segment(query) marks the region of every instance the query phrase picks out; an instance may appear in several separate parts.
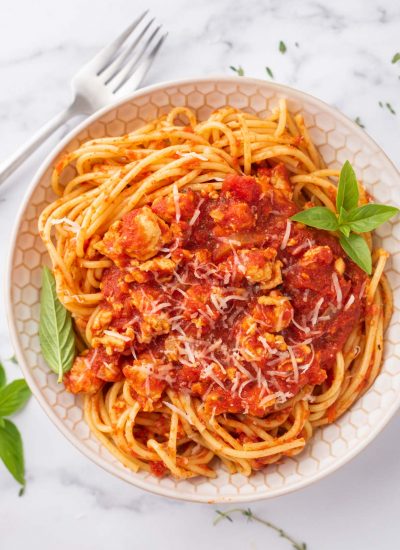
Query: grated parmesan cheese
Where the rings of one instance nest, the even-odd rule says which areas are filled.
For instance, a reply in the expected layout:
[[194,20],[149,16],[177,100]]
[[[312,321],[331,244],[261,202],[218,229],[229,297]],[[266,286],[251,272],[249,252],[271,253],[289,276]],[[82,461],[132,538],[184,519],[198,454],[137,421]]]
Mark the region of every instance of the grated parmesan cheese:
[[283,250],[286,248],[290,235],[292,223],[290,219],[287,219],[286,228],[282,242],[280,246],[280,249]]
[[113,337],[121,340],[125,342],[127,342],[131,341],[131,338],[125,335],[119,333],[115,331],[109,330],[104,330],[103,333],[111,337]]
[[340,309],[342,308],[342,301],[343,297],[342,292],[339,281],[338,276],[336,272],[332,272],[332,280],[334,288],[336,293],[337,303],[337,308]]

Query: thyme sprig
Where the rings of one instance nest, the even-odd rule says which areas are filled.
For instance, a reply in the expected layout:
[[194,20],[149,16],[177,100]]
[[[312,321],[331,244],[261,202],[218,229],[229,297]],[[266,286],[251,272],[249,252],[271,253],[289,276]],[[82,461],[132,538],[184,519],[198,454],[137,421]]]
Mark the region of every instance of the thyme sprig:
[[233,523],[232,514],[238,513],[246,517],[248,521],[254,521],[259,523],[275,531],[278,535],[286,540],[291,543],[292,547],[296,550],[307,550],[307,546],[306,543],[297,541],[282,529],[269,521],[264,519],[253,513],[250,508],[245,509],[239,508],[235,508],[224,512],[220,510],[216,510],[217,517],[214,520],[213,524],[216,525],[221,521],[225,519]]

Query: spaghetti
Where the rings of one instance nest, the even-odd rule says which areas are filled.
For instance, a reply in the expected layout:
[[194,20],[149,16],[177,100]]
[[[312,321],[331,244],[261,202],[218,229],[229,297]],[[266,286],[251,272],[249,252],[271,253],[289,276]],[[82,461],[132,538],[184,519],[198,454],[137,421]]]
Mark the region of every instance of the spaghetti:
[[[316,428],[336,420],[373,383],[381,366],[384,332],[392,312],[391,293],[383,272],[388,253],[381,249],[373,250],[373,274],[369,278],[344,254],[334,233],[308,228],[289,219],[293,214],[312,205],[324,205],[334,211],[338,171],[327,168],[311,139],[301,115],[292,116],[282,98],[276,111],[266,119],[228,107],[215,111],[206,121],[198,122],[194,113],[183,106],[127,135],[91,140],[65,156],[54,169],[52,185],[59,198],[48,206],[40,216],[39,230],[51,258],[60,301],[72,313],[81,352],[64,380],[68,391],[85,394],[85,417],[93,433],[127,468],[147,470],[158,476],[169,473],[180,479],[201,475],[215,478],[215,456],[229,471],[249,475],[255,470],[301,452]],[[368,203],[368,195],[360,185],[361,204]],[[365,236],[372,251],[371,234]],[[75,175],[67,177],[71,166]]]

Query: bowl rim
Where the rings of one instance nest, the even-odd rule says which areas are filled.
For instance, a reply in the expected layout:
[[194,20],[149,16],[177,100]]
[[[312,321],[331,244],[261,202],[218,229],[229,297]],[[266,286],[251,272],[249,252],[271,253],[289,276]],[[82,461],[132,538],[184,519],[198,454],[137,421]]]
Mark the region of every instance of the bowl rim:
[[22,372],[33,394],[48,417],[64,436],[84,455],[107,472],[143,490],[157,495],[191,502],[216,503],[250,502],[278,497],[301,489],[329,475],[356,457],[384,428],[400,406],[400,396],[386,411],[377,425],[370,429],[368,435],[353,448],[322,471],[316,474],[298,481],[290,486],[271,490],[270,495],[264,493],[251,495],[219,495],[213,499],[198,493],[180,493],[179,489],[157,486],[150,486],[147,481],[139,477],[133,479],[124,474],[124,470],[119,470],[111,463],[107,463],[98,453],[82,444],[48,403],[37,386],[28,366],[25,362],[24,354],[20,346],[16,321],[14,317],[12,298],[12,283],[15,249],[22,217],[29,203],[31,196],[41,179],[54,161],[72,140],[101,117],[123,105],[145,95],[171,87],[179,87],[204,83],[235,83],[242,81],[262,87],[268,87],[277,92],[287,94],[289,100],[294,96],[301,101],[308,100],[346,125],[351,124],[353,130],[361,140],[381,152],[385,161],[390,165],[400,182],[400,173],[396,166],[379,144],[352,120],[334,107],[308,93],[286,85],[254,78],[222,75],[217,74],[206,77],[192,77],[183,79],[166,81],[141,88],[90,115],[69,131],[55,147],[51,149],[36,171],[25,192],[13,225],[9,250],[6,261],[5,282],[6,313],[11,341]]

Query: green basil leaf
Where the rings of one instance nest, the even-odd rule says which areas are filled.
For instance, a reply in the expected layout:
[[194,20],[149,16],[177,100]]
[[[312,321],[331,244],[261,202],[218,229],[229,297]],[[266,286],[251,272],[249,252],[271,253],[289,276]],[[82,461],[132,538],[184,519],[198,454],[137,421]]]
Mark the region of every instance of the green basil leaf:
[[31,394],[30,390],[24,379],[18,379],[5,386],[0,389],[0,416],[3,417],[8,416],[16,412],[25,405]]
[[339,226],[339,231],[345,235],[347,238],[350,234],[350,228],[348,224],[343,224]]
[[358,203],[359,195],[358,185],[355,173],[349,161],[346,161],[343,166],[340,173],[338,188],[337,190],[336,205],[337,212],[340,212],[342,208],[349,211],[357,207]]
[[6,385],[6,375],[5,370],[1,362],[0,364],[0,388],[1,388]]
[[347,222],[352,230],[358,232],[368,232],[373,230],[385,222],[392,217],[399,213],[399,209],[395,207],[384,205],[370,203],[372,204],[367,204],[356,209],[347,215]]
[[330,210],[326,207],[317,206],[306,210],[301,211],[291,217],[291,220],[299,222],[312,227],[332,231],[337,230],[338,226],[337,216]]
[[348,215],[346,211],[343,207],[341,207],[339,213],[338,219],[339,225],[340,225],[346,221]]
[[15,424],[5,418],[3,426],[0,426],[0,457],[11,474],[21,485],[25,485],[25,475],[23,447],[21,436]]
[[343,249],[350,258],[363,270],[369,275],[371,274],[372,270],[372,260],[370,251],[366,242],[362,236],[352,233],[347,237],[342,234],[339,240],[341,245]]
[[75,356],[75,339],[70,312],[66,310],[57,297],[55,278],[49,268],[45,267],[43,269],[41,297],[39,334],[41,350],[44,357],[51,370],[58,374],[58,381],[61,382],[64,374],[70,370]]

